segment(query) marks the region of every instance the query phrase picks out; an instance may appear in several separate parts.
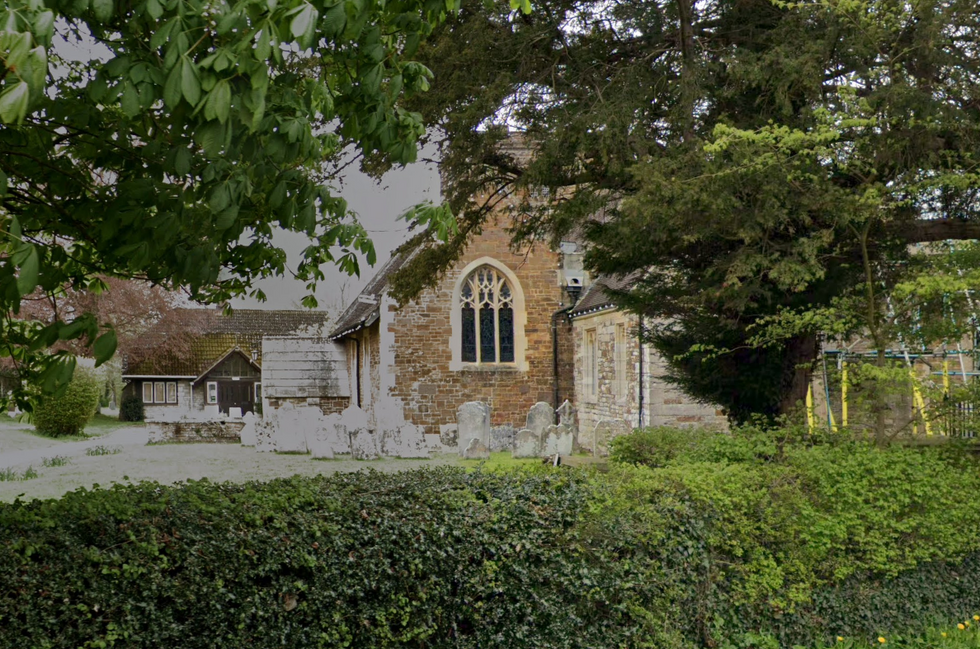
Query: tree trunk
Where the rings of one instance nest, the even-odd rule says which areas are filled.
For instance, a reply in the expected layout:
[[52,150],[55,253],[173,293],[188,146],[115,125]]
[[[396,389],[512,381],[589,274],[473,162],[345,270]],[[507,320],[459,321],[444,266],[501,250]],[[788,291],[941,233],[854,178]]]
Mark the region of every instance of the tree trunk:
[[783,415],[792,413],[801,401],[805,401],[808,388],[812,377],[813,363],[817,357],[818,347],[816,334],[805,334],[793,338],[788,341],[783,366],[783,375],[781,385],[781,398],[779,404],[779,414]]

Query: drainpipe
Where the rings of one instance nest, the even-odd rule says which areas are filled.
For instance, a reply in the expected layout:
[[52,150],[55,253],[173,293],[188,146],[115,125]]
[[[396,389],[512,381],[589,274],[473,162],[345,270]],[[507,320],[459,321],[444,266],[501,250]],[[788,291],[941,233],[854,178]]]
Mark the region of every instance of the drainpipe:
[[637,338],[639,347],[638,380],[638,410],[638,428],[643,428],[644,396],[644,348],[642,336],[643,317],[640,315],[639,324],[637,331]]
[[553,378],[553,392],[554,408],[557,409],[561,404],[560,400],[559,376],[559,352],[558,329],[558,318],[569,311],[573,307],[564,307],[553,313],[551,320],[552,346],[553,364],[552,362]]

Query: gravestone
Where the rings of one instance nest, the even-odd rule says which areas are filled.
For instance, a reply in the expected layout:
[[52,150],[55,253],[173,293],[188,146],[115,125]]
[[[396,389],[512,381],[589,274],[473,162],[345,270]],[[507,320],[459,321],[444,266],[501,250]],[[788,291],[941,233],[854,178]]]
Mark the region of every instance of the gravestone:
[[439,437],[442,445],[448,447],[456,447],[458,443],[458,427],[456,423],[449,424],[442,424],[439,428]]
[[[273,440],[276,452],[285,453],[307,453],[309,450],[306,437],[306,433],[309,426],[309,413],[301,411],[292,402],[288,402],[277,410],[276,416],[273,420]],[[303,410],[307,409],[304,405]]]
[[462,456],[465,459],[474,459],[481,460],[490,458],[490,452],[487,446],[479,439],[475,438],[471,438],[467,446],[463,451]]
[[378,450],[376,440],[374,435],[368,428],[358,428],[350,431],[350,445],[352,458],[358,460],[374,460],[379,458]]
[[549,426],[544,435],[543,448],[543,455],[549,456],[558,455],[571,455],[574,449],[575,436],[572,427],[564,424]]
[[509,425],[491,427],[489,449],[491,452],[506,451],[513,451],[515,440],[517,432],[513,426]]
[[321,419],[319,427],[308,437],[308,443],[312,457],[320,459],[333,459],[336,454],[350,454],[350,444],[346,426],[342,422],[339,414],[332,414]]
[[537,402],[530,410],[527,417],[525,428],[537,434],[542,440],[548,427],[554,424],[554,412],[550,404],[543,402]]
[[488,404],[474,401],[461,404],[457,411],[458,451],[463,457],[472,439],[478,440],[483,447],[489,449],[490,435],[490,409]]
[[256,432],[257,418],[255,414],[250,411],[243,416],[243,427],[240,433],[241,446],[256,446]]
[[620,419],[604,419],[597,422],[592,435],[593,455],[600,456],[607,456],[609,453],[609,442],[615,437],[632,432],[628,423]]
[[529,458],[540,457],[542,454],[542,441],[539,435],[528,429],[523,429],[517,432],[512,453],[512,458]]
[[406,423],[394,429],[382,431],[380,443],[380,452],[383,457],[415,458],[428,458],[429,454],[424,437],[423,430],[417,425]]
[[270,417],[255,423],[255,449],[259,452],[271,452],[275,451],[274,434],[274,425]]

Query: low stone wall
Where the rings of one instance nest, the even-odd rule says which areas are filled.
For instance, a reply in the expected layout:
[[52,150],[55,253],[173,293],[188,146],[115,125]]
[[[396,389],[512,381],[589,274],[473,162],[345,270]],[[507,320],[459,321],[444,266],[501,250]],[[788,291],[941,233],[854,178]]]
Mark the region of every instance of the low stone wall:
[[181,420],[172,422],[147,422],[147,427],[150,443],[177,442],[198,442],[239,443],[241,431],[245,424],[240,420],[216,421],[197,421]]
[[282,397],[268,398],[268,404],[270,408],[275,409],[280,408],[290,402],[294,407],[317,406],[324,415],[338,414],[344,411],[350,404],[350,398],[346,396],[341,397]]

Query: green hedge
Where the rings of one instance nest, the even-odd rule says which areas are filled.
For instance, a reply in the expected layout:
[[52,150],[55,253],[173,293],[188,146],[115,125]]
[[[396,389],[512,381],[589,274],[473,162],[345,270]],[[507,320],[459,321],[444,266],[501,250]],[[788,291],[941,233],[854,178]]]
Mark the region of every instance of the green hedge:
[[[614,459],[632,465],[613,472],[606,483],[608,510],[647,511],[639,520],[649,520],[665,538],[695,538],[685,551],[696,558],[672,561],[679,583],[685,584],[684,605],[701,612],[687,623],[704,644],[732,642],[734,646],[788,646],[824,641],[838,635],[878,636],[885,629],[924,628],[928,623],[955,620],[980,608],[980,509],[980,472],[977,461],[960,449],[876,448],[868,444],[832,439],[802,444],[796,430],[766,431],[746,427],[730,435],[701,430],[685,438],[680,430],[652,429],[615,441]],[[664,521],[663,511],[694,511],[686,520]],[[701,572],[685,574],[693,565]],[[650,534],[638,525],[636,534]]]
[[645,584],[629,583],[628,569],[604,548],[595,548],[575,533],[575,522],[589,495],[584,479],[558,473],[517,478],[444,469],[395,474],[363,473],[316,479],[294,479],[239,486],[194,483],[180,489],[148,484],[69,494],[61,500],[0,506],[0,585],[0,646],[7,647],[440,647],[562,647],[639,646],[633,639],[646,634],[628,612],[632,598],[644,599]]
[[502,647],[655,647],[663,649],[812,646],[838,636],[869,637],[956,620],[980,610],[980,480],[975,462],[952,453],[846,445],[769,444],[758,431],[707,438],[656,468],[616,466],[603,475],[545,466],[525,473],[488,473],[439,468],[388,475],[374,472],[236,485],[196,482],[179,488],[145,484],[71,493],[60,500],[0,505],[0,646],[35,647]]

